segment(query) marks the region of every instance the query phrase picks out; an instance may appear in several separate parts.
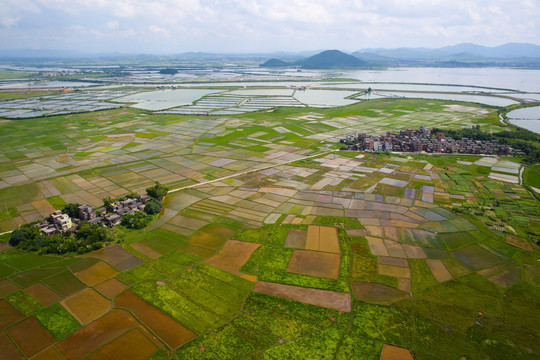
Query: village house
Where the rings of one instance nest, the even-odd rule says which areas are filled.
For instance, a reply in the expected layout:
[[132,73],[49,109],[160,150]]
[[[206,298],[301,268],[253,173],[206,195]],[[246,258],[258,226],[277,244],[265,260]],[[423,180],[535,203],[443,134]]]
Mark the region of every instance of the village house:
[[86,205],[79,206],[78,209],[78,217],[82,220],[89,221],[96,218],[97,217],[96,212],[94,209],[91,205],[85,204]]
[[51,214],[50,215],[51,221],[55,224],[59,231],[62,232],[66,231],[72,228],[73,226],[71,219],[67,214],[63,214],[60,210],[58,210]]

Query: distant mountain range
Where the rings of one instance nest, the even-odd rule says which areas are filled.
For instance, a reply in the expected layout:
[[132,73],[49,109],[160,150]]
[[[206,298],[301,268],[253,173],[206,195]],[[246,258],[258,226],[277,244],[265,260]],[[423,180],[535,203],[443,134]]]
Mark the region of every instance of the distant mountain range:
[[540,46],[526,43],[510,43],[495,47],[487,47],[469,43],[464,43],[458,45],[441,47],[433,49],[425,48],[398,48],[394,49],[376,48],[368,48],[349,53],[336,50],[295,52],[251,53],[215,53],[191,52],[180,54],[164,54],[160,55],[141,54],[101,53],[82,53],[73,51],[53,50],[31,50],[27,49],[9,50],[0,50],[0,62],[8,63],[49,61],[54,62],[65,60],[72,63],[82,63],[89,60],[96,64],[112,63],[116,64],[125,63],[153,66],[160,65],[168,65],[196,64],[200,66],[223,65],[232,63],[242,66],[249,66],[255,64],[260,64],[265,67],[278,67],[319,68],[323,69],[336,68],[371,68],[395,66],[425,66],[470,67],[500,66],[534,68],[540,68]]
[[465,43],[453,46],[448,46],[434,49],[420,48],[375,49],[365,49],[354,52],[353,55],[357,56],[372,55],[376,55],[389,59],[430,60],[436,59],[441,60],[457,59],[461,60],[470,58],[474,60],[483,59],[501,59],[524,58],[540,58],[540,46],[523,43],[510,43],[495,47],[486,47],[469,43]]

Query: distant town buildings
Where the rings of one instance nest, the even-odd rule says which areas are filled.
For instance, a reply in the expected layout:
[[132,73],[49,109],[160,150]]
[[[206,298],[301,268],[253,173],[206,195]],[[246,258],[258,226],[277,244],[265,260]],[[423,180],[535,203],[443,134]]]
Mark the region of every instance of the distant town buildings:
[[434,134],[424,126],[420,126],[417,130],[411,129],[401,130],[397,133],[389,131],[383,136],[369,136],[365,133],[358,133],[357,136],[349,136],[339,141],[345,145],[341,150],[367,151],[380,152],[384,151],[397,152],[415,152],[465,154],[491,154],[496,153],[500,155],[511,155],[516,152],[512,147],[500,144],[498,140],[476,140],[465,138],[458,140],[448,137],[442,132]]

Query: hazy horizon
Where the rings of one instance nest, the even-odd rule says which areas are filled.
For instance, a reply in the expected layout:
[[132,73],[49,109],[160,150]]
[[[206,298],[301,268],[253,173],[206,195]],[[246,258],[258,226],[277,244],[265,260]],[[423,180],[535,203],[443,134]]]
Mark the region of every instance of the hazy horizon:
[[318,49],[337,49],[350,52],[365,48],[385,48],[418,47],[435,48],[463,43],[473,43],[490,47],[511,43],[537,43],[540,38],[540,26],[536,20],[540,15],[540,1],[520,0],[515,2],[479,0],[473,3],[462,0],[450,2],[418,0],[405,3],[397,0],[386,0],[375,3],[360,1],[352,3],[343,0],[323,1],[296,0],[292,1],[230,0],[147,1],[141,0],[108,1],[104,0],[4,0],[0,5],[0,50],[24,49],[72,51],[84,53],[172,54],[190,52],[233,53],[254,53],[314,51]]

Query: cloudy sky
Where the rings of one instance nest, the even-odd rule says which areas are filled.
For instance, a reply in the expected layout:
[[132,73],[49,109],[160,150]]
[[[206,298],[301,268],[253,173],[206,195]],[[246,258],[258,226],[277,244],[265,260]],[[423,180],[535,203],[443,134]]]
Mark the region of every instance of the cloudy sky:
[[467,42],[488,46],[495,46],[510,42],[527,42],[540,44],[540,0],[299,0],[55,0],[0,0],[0,49],[58,49],[84,52],[165,53],[177,53],[189,51],[222,52],[240,52],[293,51],[328,49],[351,51],[374,47],[437,47]]

